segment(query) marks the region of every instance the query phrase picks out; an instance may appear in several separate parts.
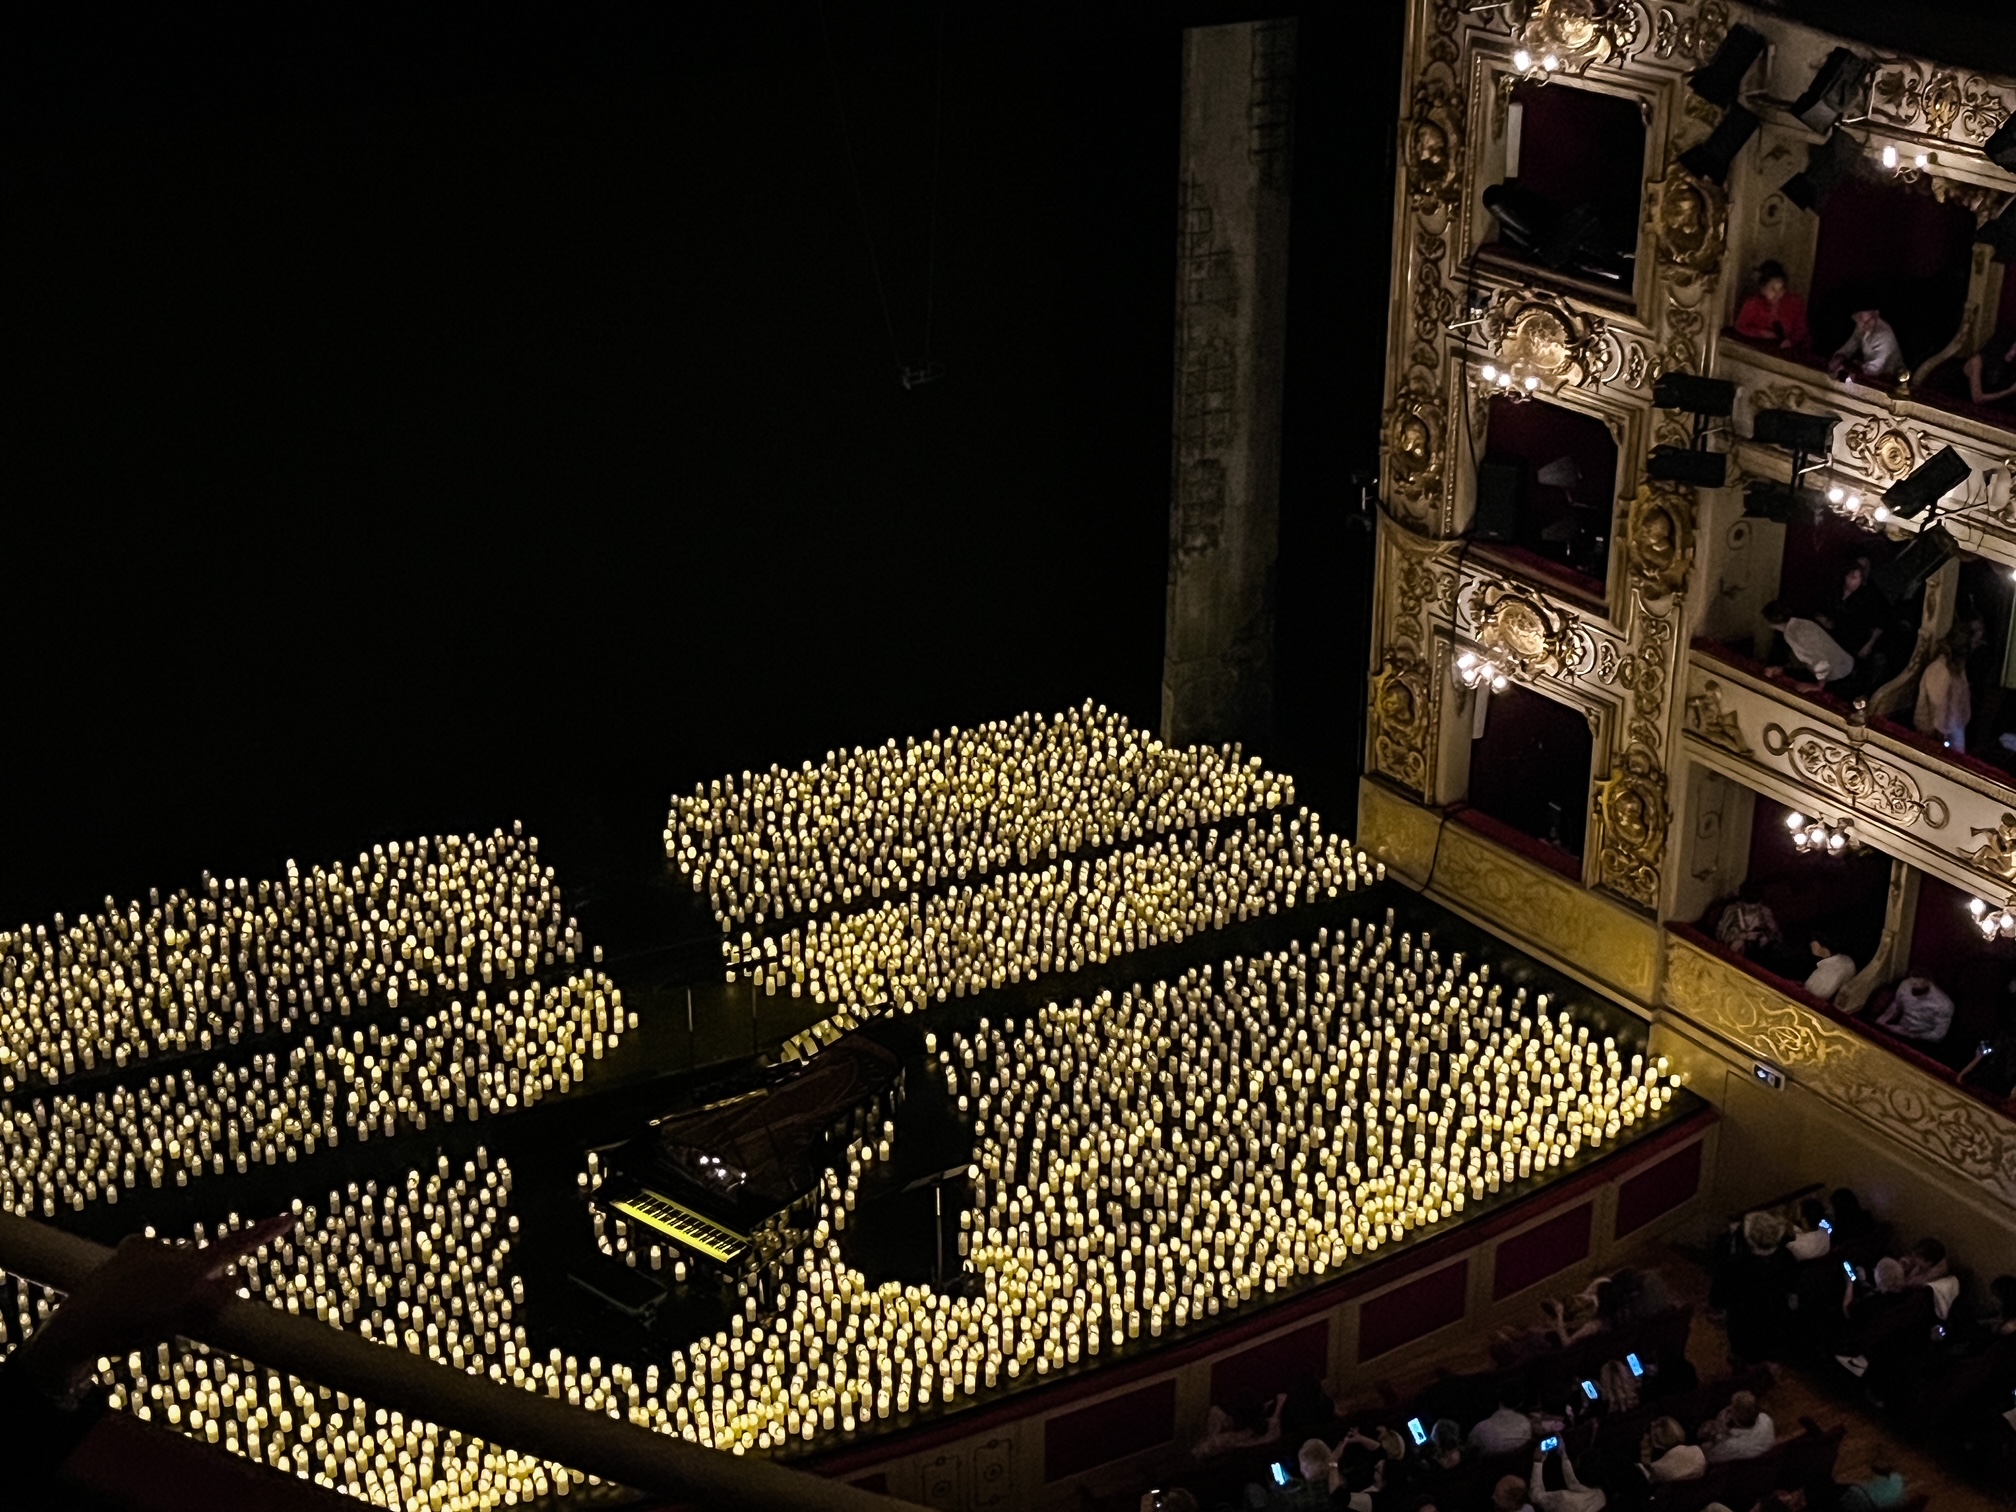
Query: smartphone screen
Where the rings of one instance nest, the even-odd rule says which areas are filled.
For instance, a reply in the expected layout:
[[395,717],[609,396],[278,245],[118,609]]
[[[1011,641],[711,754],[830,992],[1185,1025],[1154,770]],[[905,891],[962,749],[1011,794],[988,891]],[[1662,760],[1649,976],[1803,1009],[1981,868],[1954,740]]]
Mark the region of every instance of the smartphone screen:
[[1428,1434],[1422,1421],[1419,1417],[1408,1419],[1407,1426],[1414,1443],[1418,1446],[1423,1445],[1427,1442]]
[[1580,1384],[1586,1398],[1592,1402],[1599,1399],[1599,1390],[1594,1381],[1585,1379]]
[[1852,1262],[1844,1261],[1843,1264],[1844,1273],[1851,1281],[1855,1276],[1855,1268]]
[[1559,1447],[1561,1441],[1558,1436],[1550,1436],[1542,1440],[1539,1447],[1542,1453],[1550,1452]]
[[1290,1477],[1286,1467],[1283,1463],[1275,1462],[1270,1467],[1274,1481],[1279,1486],[1285,1486],[1290,1482]]
[[1830,1235],[1833,1231],[1834,1227],[1830,1219],[1823,1218],[1819,1220],[1819,1228]]
[[1640,1377],[1644,1376],[1644,1370],[1639,1358],[1635,1353],[1627,1353],[1626,1360],[1627,1366],[1634,1377]]

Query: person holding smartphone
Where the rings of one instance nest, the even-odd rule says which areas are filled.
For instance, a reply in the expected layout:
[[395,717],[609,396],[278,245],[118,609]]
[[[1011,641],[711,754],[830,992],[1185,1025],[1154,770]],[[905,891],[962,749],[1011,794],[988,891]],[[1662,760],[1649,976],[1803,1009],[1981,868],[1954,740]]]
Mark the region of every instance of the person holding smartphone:
[[1994,1035],[1977,1042],[1971,1057],[1958,1073],[1958,1080],[1999,1099],[2010,1100],[2016,1095],[2016,1008],[2004,1008]]
[[[1586,1486],[1579,1481],[1570,1458],[1558,1435],[1539,1440],[1528,1484],[1528,1501],[1540,1512],[1600,1512],[1607,1504],[1607,1494],[1600,1488]],[[1564,1485],[1561,1489],[1549,1489],[1544,1469],[1551,1454],[1558,1461]]]

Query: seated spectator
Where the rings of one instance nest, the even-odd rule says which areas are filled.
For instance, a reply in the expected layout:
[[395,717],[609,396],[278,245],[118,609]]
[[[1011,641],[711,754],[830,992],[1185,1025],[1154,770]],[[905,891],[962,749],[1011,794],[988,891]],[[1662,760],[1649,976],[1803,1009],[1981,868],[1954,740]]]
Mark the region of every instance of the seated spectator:
[[1769,1451],[1776,1443],[1775,1426],[1769,1414],[1762,1411],[1754,1393],[1744,1390],[1735,1393],[1727,1407],[1703,1427],[1699,1435],[1708,1463],[1718,1463],[1755,1458]]
[[1525,1447],[1534,1437],[1533,1424],[1528,1414],[1510,1405],[1501,1391],[1499,1402],[1494,1412],[1473,1426],[1468,1435],[1469,1446],[1481,1455],[1506,1454]]
[[1858,966],[1852,957],[1833,948],[1828,942],[1816,937],[1810,943],[1810,951],[1816,963],[1803,984],[1806,991],[1816,997],[1831,1003],[1837,995],[1856,975]]
[[1887,624],[1892,617],[1891,609],[1871,581],[1873,569],[1870,558],[1861,555],[1847,567],[1835,599],[1812,617],[1853,657],[1857,668],[1852,683],[1858,692],[1871,692],[1889,677],[1891,659],[1883,649]]
[[1608,1502],[1603,1489],[1584,1486],[1579,1480],[1565,1446],[1556,1450],[1564,1482],[1564,1489],[1554,1490],[1547,1488],[1544,1474],[1545,1454],[1537,1451],[1528,1482],[1528,1499],[1538,1512],[1601,1512]]
[[1495,1512],[1535,1512],[1530,1501],[1527,1483],[1516,1475],[1506,1475],[1499,1480],[1494,1487],[1491,1498],[1491,1506]]
[[2016,1336],[2016,1276],[2005,1274],[1997,1277],[1989,1283],[1989,1289],[1994,1305],[1994,1312],[1983,1319],[1984,1327],[1995,1336]]
[[1871,1460],[1872,1477],[1842,1490],[1838,1504],[1841,1512],[1876,1512],[1880,1509],[1901,1507],[1907,1498],[1904,1478],[1888,1461],[1886,1456],[1879,1454]]
[[1968,358],[1964,366],[1971,401],[1977,405],[1995,404],[2016,394],[2016,342],[2012,342],[2006,350],[1999,350],[2000,343],[1993,343]]
[[1799,1204],[1799,1219],[1785,1245],[1786,1252],[1795,1260],[1804,1261],[1822,1258],[1831,1251],[1832,1237],[1823,1205],[1818,1199],[1809,1197]]
[[1967,659],[1975,644],[1971,628],[1957,627],[1943,638],[1921,675],[1917,692],[1913,723],[1918,732],[1939,737],[1947,749],[1964,754],[1966,748],[1966,729],[1973,716],[1971,690],[1967,677]]
[[1876,1232],[1876,1219],[1865,1209],[1852,1189],[1843,1187],[1833,1191],[1830,1201],[1835,1240],[1843,1243],[1863,1238]]
[[1769,906],[1762,901],[1754,884],[1746,883],[1718,913],[1713,929],[1717,941],[1724,947],[1754,959],[1766,956],[1783,942],[1780,926]]
[[1855,671],[1855,660],[1823,627],[1813,620],[1792,615],[1776,600],[1764,606],[1763,617],[1778,633],[1794,664],[1790,666],[1778,665],[1767,668],[1768,675],[1789,681],[1798,692],[1819,692],[1827,685],[1849,678]]
[[[1343,1488],[1343,1482],[1333,1450],[1321,1440],[1312,1438],[1303,1444],[1297,1454],[1298,1480],[1275,1492],[1268,1500],[1268,1505],[1280,1512],[1300,1512],[1304,1509],[1328,1508],[1337,1504],[1333,1493]],[[1353,1505],[1350,1512],[1372,1512],[1369,1495],[1362,1505]]]
[[1891,1002],[1876,1019],[1877,1024],[1899,1037],[1930,1044],[1942,1041],[1950,1031],[1954,1010],[1953,1000],[1927,977],[1915,975],[1905,978],[1896,985]]
[[1854,312],[1852,333],[1829,361],[1829,371],[1834,377],[1848,381],[1887,379],[1900,373],[1904,366],[1900,344],[1894,330],[1883,318],[1879,309],[1870,308]]
[[1783,352],[1804,350],[1810,339],[1804,299],[1789,291],[1789,283],[1784,266],[1775,260],[1767,260],[1757,268],[1757,290],[1746,298],[1738,313],[1735,325],[1738,333],[1753,340],[1772,342]]
[[1276,1442],[1281,1437],[1281,1416],[1288,1397],[1284,1393],[1276,1395],[1270,1403],[1262,1401],[1255,1393],[1245,1392],[1236,1397],[1229,1410],[1213,1403],[1207,1414],[1205,1435],[1192,1446],[1192,1456],[1200,1460],[1213,1458],[1239,1448],[1254,1447]]
[[1921,1240],[1900,1258],[1903,1269],[1903,1285],[1908,1286],[1927,1286],[1950,1276],[1946,1247],[1934,1237]]
[[1648,1477],[1655,1482],[1698,1480],[1706,1475],[1708,1463],[1704,1449],[1687,1441],[1685,1430],[1676,1418],[1662,1417],[1652,1422],[1641,1445],[1640,1461]]
[[1866,1281],[1858,1275],[1848,1278],[1842,1305],[1844,1321],[1836,1361],[1857,1378],[1866,1376],[1871,1369],[1872,1357],[1884,1351],[1913,1316],[1912,1297],[1906,1286],[1904,1264],[1896,1258],[1881,1258]]

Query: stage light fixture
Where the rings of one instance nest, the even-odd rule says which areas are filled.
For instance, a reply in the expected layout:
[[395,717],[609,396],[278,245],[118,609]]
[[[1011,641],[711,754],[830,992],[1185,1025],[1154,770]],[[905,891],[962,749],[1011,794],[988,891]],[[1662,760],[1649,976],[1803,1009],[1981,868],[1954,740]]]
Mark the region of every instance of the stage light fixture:
[[1739,24],[1731,27],[1710,62],[1687,75],[1688,87],[1694,94],[1718,106],[1731,107],[1739,97],[1743,80],[1752,65],[1767,45],[1766,38],[1752,28]]
[[1831,452],[1833,431],[1840,417],[1830,413],[1809,414],[1797,411],[1777,409],[1764,409],[1756,412],[1753,423],[1753,439],[1759,443],[1807,454]]
[[1835,48],[1824,59],[1807,90],[1791,107],[1791,113],[1812,130],[1823,134],[1829,131],[1853,102],[1857,88],[1870,70],[1870,62],[1847,48]]
[[2005,264],[2016,260],[2016,200],[2012,200],[2010,204],[1978,230],[1975,238],[1976,242],[1990,245],[1993,249],[1992,256],[1994,260]]
[[1871,582],[1887,602],[1897,604],[1909,599],[1929,577],[1949,560],[1962,555],[1958,541],[1941,525],[1936,524],[1919,532],[1906,548],[1874,571]]
[[1951,445],[1945,447],[1903,479],[1889,488],[1884,495],[1885,506],[1898,518],[1911,519],[1922,513],[1971,476],[1972,469]]
[[1683,167],[1698,178],[1720,184],[1725,182],[1735,156],[1759,128],[1760,120],[1755,114],[1741,105],[1731,105],[1708,138],[1682,154],[1679,160]]
[[2016,172],[2016,115],[2012,115],[2004,121],[1983,145],[1983,151],[1996,165],[2012,172]]
[[1727,485],[1727,457],[1725,453],[1705,451],[1671,445],[1654,446],[1648,458],[1647,473],[1652,480],[1675,482],[1697,487],[1718,488]]
[[1809,148],[1806,169],[1781,186],[1785,196],[1800,208],[1817,212],[1843,180],[1853,172],[1861,150],[1856,140],[1845,132],[1835,131],[1826,141]]
[[1656,379],[1653,388],[1653,405],[1658,408],[1678,410],[1705,417],[1726,418],[1732,414],[1736,391],[1735,383],[1682,372],[1669,372]]

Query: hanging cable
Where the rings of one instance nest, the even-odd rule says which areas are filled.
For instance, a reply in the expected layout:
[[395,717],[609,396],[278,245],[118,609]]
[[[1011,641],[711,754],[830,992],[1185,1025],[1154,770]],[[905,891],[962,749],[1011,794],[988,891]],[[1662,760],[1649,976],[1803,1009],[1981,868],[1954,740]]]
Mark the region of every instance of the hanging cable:
[[826,64],[832,86],[849,175],[881,313],[894,362],[900,376],[906,371],[896,336],[855,158],[840,79],[834,61],[832,41],[825,3],[820,3],[819,13]]

